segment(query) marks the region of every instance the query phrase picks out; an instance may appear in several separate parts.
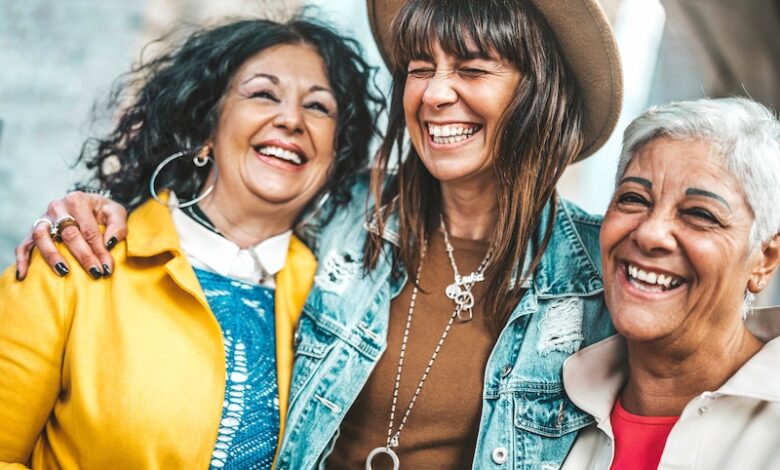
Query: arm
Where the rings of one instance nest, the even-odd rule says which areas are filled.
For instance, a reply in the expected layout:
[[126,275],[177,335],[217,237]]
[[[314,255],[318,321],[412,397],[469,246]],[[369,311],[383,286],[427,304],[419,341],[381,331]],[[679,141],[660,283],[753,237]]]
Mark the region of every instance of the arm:
[[[54,221],[64,216],[70,215],[76,219],[78,226],[71,226],[62,230],[61,236],[64,243],[85,270],[90,272],[95,279],[109,275],[113,270],[113,261],[108,251],[119,241],[125,238],[127,233],[127,211],[119,204],[99,195],[80,192],[72,192],[62,199],[51,202],[44,217]],[[66,275],[71,268],[60,253],[49,232],[49,224],[41,222],[34,226],[32,232],[16,247],[16,278],[21,281],[27,276],[32,248],[37,248],[50,268],[60,276]],[[106,226],[105,232],[101,232],[99,225]]]
[[29,465],[32,451],[48,420],[61,389],[62,362],[71,320],[67,308],[71,303],[65,281],[48,273],[40,256],[35,255],[32,263],[36,271],[25,283],[15,282],[11,268],[5,271],[0,279],[0,375],[0,468],[24,468],[22,464]]

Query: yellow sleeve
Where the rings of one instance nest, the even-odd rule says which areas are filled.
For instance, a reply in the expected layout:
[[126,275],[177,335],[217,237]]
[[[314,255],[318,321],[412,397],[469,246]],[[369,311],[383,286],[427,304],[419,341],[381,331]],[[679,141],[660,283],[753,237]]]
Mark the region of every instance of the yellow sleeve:
[[13,267],[6,270],[0,278],[0,404],[0,469],[12,469],[27,468],[20,464],[30,465],[31,454],[49,418],[61,388],[61,376],[62,364],[71,318],[66,312],[70,307],[66,292],[66,280],[56,276],[36,253],[31,264],[29,276],[23,281],[16,281]]

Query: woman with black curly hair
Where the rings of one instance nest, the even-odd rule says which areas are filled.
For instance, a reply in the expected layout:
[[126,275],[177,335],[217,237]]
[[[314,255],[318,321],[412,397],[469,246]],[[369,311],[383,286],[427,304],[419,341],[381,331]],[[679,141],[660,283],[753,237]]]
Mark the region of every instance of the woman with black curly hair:
[[[370,71],[355,44],[326,27],[301,19],[282,24],[261,20],[244,20],[195,33],[179,47],[135,69],[111,97],[112,109],[128,103],[108,137],[88,141],[79,157],[94,171],[95,181],[131,210],[127,241],[112,242],[115,267],[94,263],[87,274],[78,269],[68,275],[68,257],[53,260],[60,277],[42,268],[52,253],[34,254],[28,280],[20,284],[7,270],[0,282],[0,462],[42,468],[270,468],[285,417],[292,361],[292,331],[314,275],[317,260],[291,230],[305,211],[327,206],[317,219],[327,219],[329,211],[349,201],[348,180],[365,164],[369,141],[376,131],[371,107],[382,100],[367,91]],[[38,234],[48,226],[53,236],[72,239],[78,228],[71,216],[55,221],[42,219],[35,224]]]

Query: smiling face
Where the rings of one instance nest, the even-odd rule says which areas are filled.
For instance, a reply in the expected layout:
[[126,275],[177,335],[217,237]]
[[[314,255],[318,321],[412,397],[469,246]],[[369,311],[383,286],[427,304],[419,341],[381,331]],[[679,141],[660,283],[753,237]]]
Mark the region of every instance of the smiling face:
[[521,80],[521,74],[515,66],[497,57],[482,57],[475,51],[472,57],[461,58],[448,54],[436,43],[433,48],[431,57],[420,60],[413,60],[409,63],[403,101],[405,121],[415,150],[430,173],[441,182],[482,181],[489,185],[492,177],[489,171],[493,164],[500,121],[516,92]]
[[215,197],[244,207],[258,204],[284,207],[297,215],[309,201],[324,185],[334,157],[334,143],[337,124],[337,104],[321,57],[309,44],[277,45],[263,50],[246,61],[235,74],[223,100],[217,128],[212,141],[216,163],[219,172],[214,191]]
[[730,334],[740,322],[743,296],[751,276],[761,265],[762,250],[751,250],[750,239],[753,216],[739,185],[726,166],[724,158],[714,152],[708,144],[698,140],[678,140],[660,136],[642,147],[629,164],[606,213],[600,238],[604,271],[605,299],[618,332],[633,341],[667,340],[696,345],[711,335]]

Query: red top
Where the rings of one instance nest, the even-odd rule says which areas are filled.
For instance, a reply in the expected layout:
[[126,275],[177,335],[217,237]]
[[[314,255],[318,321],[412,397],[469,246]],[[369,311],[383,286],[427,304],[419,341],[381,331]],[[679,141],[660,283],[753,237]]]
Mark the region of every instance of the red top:
[[656,470],[661,458],[667,438],[679,416],[663,417],[634,415],[625,410],[618,397],[615,403],[610,418],[615,440],[615,453],[611,470]]

